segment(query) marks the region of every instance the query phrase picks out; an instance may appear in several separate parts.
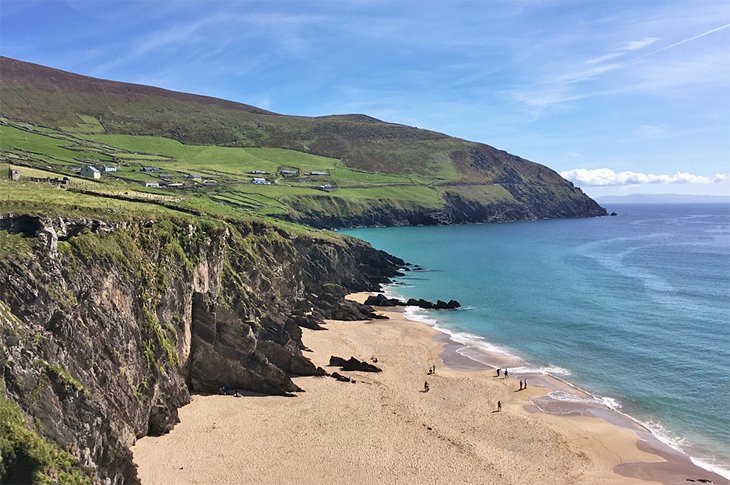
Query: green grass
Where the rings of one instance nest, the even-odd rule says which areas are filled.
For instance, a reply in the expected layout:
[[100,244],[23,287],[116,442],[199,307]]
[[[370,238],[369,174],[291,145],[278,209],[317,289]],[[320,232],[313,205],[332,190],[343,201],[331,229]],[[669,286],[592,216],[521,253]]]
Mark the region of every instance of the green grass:
[[20,411],[14,403],[0,396],[0,482],[4,482],[4,478],[16,467],[27,470],[33,483],[48,484],[54,483],[73,484],[92,484],[91,477],[75,458],[55,445],[46,441],[28,426]]
[[[175,208],[224,219],[247,218],[251,216],[278,217],[293,215],[299,218],[309,215],[345,217],[375,210],[397,209],[411,211],[436,209],[443,206],[445,191],[454,192],[469,200],[489,203],[515,200],[502,186],[487,183],[477,186],[440,186],[460,177],[448,157],[454,140],[440,137],[422,140],[416,147],[390,147],[388,136],[374,140],[368,149],[378,157],[382,156],[394,160],[418,153],[420,165],[427,166],[432,174],[428,176],[416,171],[397,174],[368,171],[349,167],[346,161],[280,148],[252,148],[186,144],[164,137],[109,134],[85,134],[56,131],[0,117],[0,157],[20,167],[21,177],[71,175],[69,166],[80,167],[89,162],[80,159],[98,160],[96,165],[114,163],[118,168],[117,172],[105,173],[99,182],[72,176],[69,192],[28,182],[10,183],[3,178],[1,206],[9,210],[24,207],[41,212],[45,206],[52,205],[56,211],[94,211],[101,214],[124,213],[154,215],[175,213]],[[185,183],[184,189],[144,188],[147,181]],[[264,170],[272,185],[250,184],[253,170]],[[284,168],[299,169],[299,177],[283,177],[277,173]],[[332,192],[317,191],[316,186],[327,183],[340,188]],[[159,173],[140,172],[141,167],[147,165],[161,168]],[[325,171],[325,176],[306,176],[307,171]],[[79,117],[81,122],[91,124],[95,117]],[[202,180],[187,179],[186,174],[200,174]],[[203,180],[215,180],[216,186],[203,186]],[[79,195],[77,188],[87,193]]]
[[96,117],[88,115],[79,114],[78,117],[79,121],[73,125],[63,127],[65,131],[73,132],[86,133],[106,133],[104,128]]
[[70,150],[64,147],[67,143],[66,139],[55,138],[50,136],[33,133],[10,126],[0,125],[0,150],[5,151],[11,151],[20,154],[25,154],[32,157],[35,155],[49,162],[58,163],[71,164],[81,166],[84,162],[77,161],[76,158],[92,158],[100,160],[110,160],[110,157],[91,152]]

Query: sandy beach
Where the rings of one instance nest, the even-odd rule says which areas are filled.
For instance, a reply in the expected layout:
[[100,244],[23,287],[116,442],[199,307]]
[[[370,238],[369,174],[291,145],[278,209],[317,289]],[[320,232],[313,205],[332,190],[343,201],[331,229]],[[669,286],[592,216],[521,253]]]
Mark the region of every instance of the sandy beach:
[[[282,483],[526,483],[564,484],[573,483],[682,483],[701,478],[727,483],[723,478],[696,467],[686,457],[656,444],[644,430],[571,409],[557,409],[555,414],[540,411],[533,401],[548,392],[549,388],[531,384],[529,389],[520,391],[517,379],[496,378],[494,370],[470,365],[445,349],[443,335],[425,324],[405,320],[401,312],[384,311],[391,319],[362,322],[327,321],[327,331],[302,330],[308,357],[331,373],[340,369],[327,366],[330,355],[367,360],[376,355],[382,373],[342,372],[357,381],[350,384],[326,377],[296,377],[296,383],[306,391],[294,397],[244,396],[194,396],[192,403],[180,410],[181,422],[167,436],[143,438],[132,448],[143,484]],[[435,375],[426,375],[431,364],[437,366]],[[423,392],[425,380],[429,382],[430,392]],[[497,401],[503,402],[502,412],[497,412]]]

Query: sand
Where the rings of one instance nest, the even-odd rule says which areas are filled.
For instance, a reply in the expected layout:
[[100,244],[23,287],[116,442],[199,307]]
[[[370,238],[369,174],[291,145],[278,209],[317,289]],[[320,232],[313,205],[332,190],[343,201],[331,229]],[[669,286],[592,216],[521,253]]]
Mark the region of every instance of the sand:
[[[358,382],[344,383],[331,378],[300,377],[294,380],[305,392],[293,397],[246,396],[194,396],[191,403],[180,410],[181,421],[167,436],[143,438],[132,448],[142,484],[233,483],[281,484],[458,483],[528,483],[553,484],[576,483],[686,483],[686,477],[720,479],[639,440],[638,432],[592,416],[560,416],[536,411],[531,400],[548,392],[537,385],[519,393],[516,379],[497,379],[491,369],[446,368],[441,358],[444,347],[440,334],[424,324],[405,320],[400,312],[385,312],[391,319],[362,322],[327,321],[327,331],[304,330],[303,341],[312,351],[306,355],[330,372],[338,370],[327,366],[331,354],[368,360],[376,355],[382,373],[343,372]],[[431,364],[436,365],[436,375],[425,375]],[[498,399],[504,404],[501,412],[496,412]],[[427,379],[431,391],[422,392]]]

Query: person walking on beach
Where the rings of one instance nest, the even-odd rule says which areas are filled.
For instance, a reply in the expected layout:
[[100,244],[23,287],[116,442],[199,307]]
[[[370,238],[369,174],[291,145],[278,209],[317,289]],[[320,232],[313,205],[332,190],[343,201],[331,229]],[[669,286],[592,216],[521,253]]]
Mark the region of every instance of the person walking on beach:
[[505,368],[504,373],[504,377],[507,378],[508,378],[508,370],[509,369]]
[[501,412],[502,408],[502,405],[501,400],[498,400],[497,405],[497,411],[500,412]]
[[498,377],[500,377],[501,372],[501,368],[498,368],[496,371],[497,374],[495,375]]
[[428,392],[430,388],[428,383],[429,382],[425,381],[424,386],[424,391],[422,392]]
[[519,390],[521,391],[523,388],[523,382],[521,379],[519,382]]
[[525,377],[524,382],[524,389],[527,389],[527,380]]

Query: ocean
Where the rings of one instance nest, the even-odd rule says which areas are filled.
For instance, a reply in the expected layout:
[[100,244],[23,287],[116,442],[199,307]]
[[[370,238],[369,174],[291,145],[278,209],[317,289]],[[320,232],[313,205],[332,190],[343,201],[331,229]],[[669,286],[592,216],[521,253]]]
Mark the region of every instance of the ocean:
[[462,344],[459,353],[477,360],[496,353],[519,360],[523,371],[548,373],[590,392],[596,400],[636,419],[663,441],[691,456],[696,464],[730,477],[730,204],[647,205],[617,204],[606,208],[619,214],[615,217],[454,226],[382,228],[341,230],[425,269],[408,272],[386,290],[396,296],[460,301],[463,307],[455,311],[422,311],[409,309],[410,317],[431,323]]

